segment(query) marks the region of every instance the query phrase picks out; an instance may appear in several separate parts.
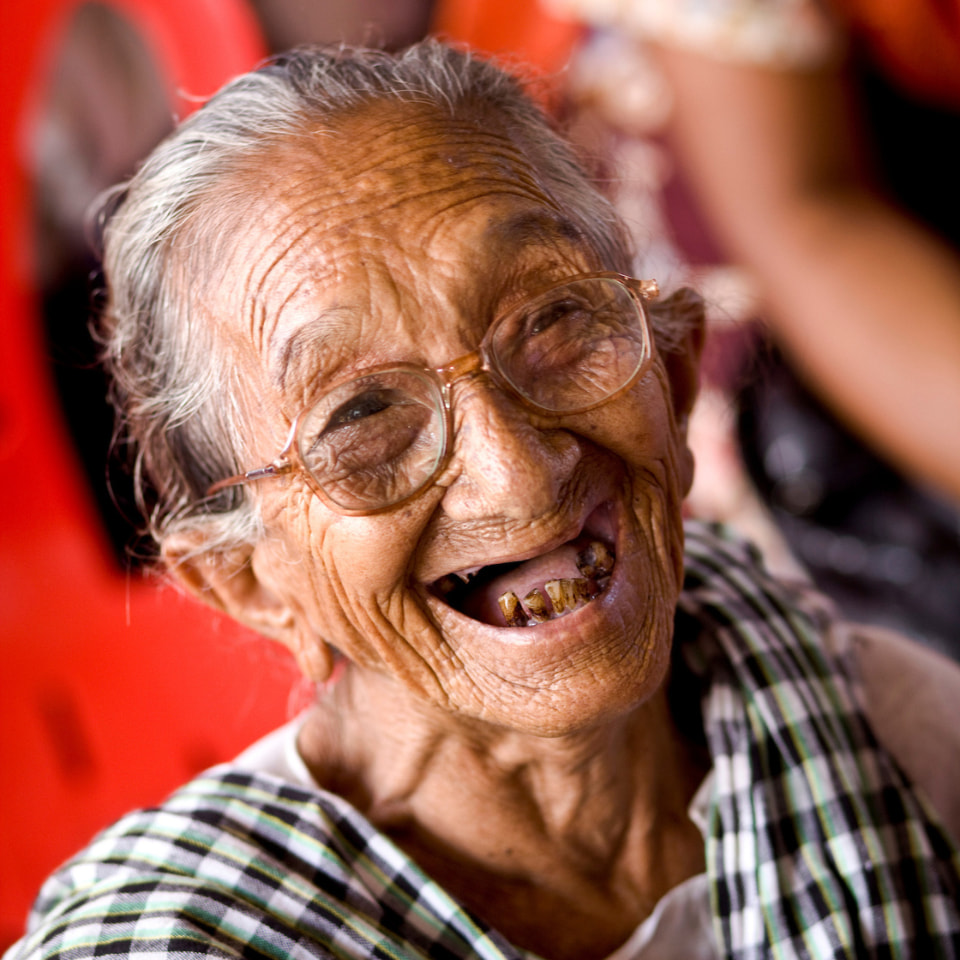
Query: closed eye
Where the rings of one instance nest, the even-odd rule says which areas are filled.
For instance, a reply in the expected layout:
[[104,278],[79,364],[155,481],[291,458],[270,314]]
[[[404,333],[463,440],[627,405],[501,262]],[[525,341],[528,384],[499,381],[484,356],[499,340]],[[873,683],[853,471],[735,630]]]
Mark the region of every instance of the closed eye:
[[402,401],[402,397],[392,390],[371,390],[353,397],[334,410],[327,421],[321,436],[339,428],[382,412],[395,404]]
[[542,333],[558,323],[570,321],[571,317],[585,312],[583,304],[574,298],[566,298],[566,299],[545,305],[527,318],[525,331],[527,336],[534,336]]

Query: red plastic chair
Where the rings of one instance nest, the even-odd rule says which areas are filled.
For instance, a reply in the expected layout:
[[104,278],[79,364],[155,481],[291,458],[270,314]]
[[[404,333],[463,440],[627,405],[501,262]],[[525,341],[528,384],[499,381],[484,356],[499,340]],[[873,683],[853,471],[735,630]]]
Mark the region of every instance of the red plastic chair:
[[[38,0],[0,5],[0,103],[4,112],[0,153],[0,623],[0,947],[22,934],[24,915],[44,876],[108,822],[128,808],[156,801],[203,766],[228,757],[284,719],[293,673],[288,661],[265,642],[221,621],[202,607],[137,576],[126,577],[116,566],[60,418],[48,368],[35,291],[29,178],[22,159],[26,131],[42,101],[44,83],[77,0]],[[228,77],[249,68],[265,54],[258,27],[241,0],[109,0],[139,30],[169,82],[171,98],[182,115],[196,102],[175,97],[179,90],[202,96],[212,92]]]

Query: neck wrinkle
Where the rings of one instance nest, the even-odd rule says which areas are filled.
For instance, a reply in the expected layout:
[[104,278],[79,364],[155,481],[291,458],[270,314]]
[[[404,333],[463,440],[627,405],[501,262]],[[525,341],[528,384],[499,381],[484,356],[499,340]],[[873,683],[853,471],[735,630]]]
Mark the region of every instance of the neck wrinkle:
[[664,689],[634,711],[589,731],[553,740],[490,727],[478,721],[461,718],[418,700],[386,676],[351,667],[347,677],[317,708],[301,735],[300,752],[320,785],[346,798],[428,870],[433,854],[475,865],[478,870],[542,880],[544,869],[568,871],[607,885],[619,878],[660,887],[671,836],[688,833],[687,807],[704,774],[672,722]]

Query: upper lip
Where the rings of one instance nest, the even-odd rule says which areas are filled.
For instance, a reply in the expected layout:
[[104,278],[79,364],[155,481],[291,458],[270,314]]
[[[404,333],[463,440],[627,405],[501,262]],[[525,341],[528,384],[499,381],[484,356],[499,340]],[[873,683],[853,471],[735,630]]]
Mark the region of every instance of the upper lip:
[[582,532],[586,516],[578,522],[570,525],[561,533],[526,550],[515,553],[496,556],[481,563],[468,566],[449,572],[465,579],[488,566],[520,563],[541,556],[578,537]]
[[[613,499],[608,491],[580,505],[575,518],[559,518],[552,526],[556,533],[520,549],[502,553],[491,553],[471,559],[468,563],[452,567],[441,568],[434,576],[432,571],[421,581],[427,584],[435,584],[446,576],[454,575],[464,579],[490,566],[519,563],[541,556],[589,532],[586,528],[590,516],[604,503]],[[597,538],[606,541],[615,540],[617,531],[613,530],[608,534],[597,534]],[[608,542],[611,547],[616,548],[616,542]]]

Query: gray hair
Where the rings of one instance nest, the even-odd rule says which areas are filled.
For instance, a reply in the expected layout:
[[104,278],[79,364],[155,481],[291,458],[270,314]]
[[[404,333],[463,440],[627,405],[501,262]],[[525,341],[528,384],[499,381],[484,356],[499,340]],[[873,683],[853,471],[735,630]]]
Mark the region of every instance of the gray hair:
[[374,50],[351,48],[299,48],[228,84],[161,144],[129,182],[116,189],[104,210],[103,246],[107,299],[100,323],[106,365],[113,381],[113,399],[131,456],[137,500],[155,539],[177,530],[203,526],[210,546],[255,541],[260,535],[259,520],[249,497],[236,487],[208,500],[205,493],[211,484],[239,470],[240,441],[235,425],[240,422],[227,365],[215,362],[217,348],[208,321],[192,312],[189,293],[200,264],[192,258],[193,281],[186,273],[185,245],[212,238],[219,220],[209,202],[229,174],[295,137],[341,120],[380,100],[425,104],[450,115],[476,107],[493,113],[542,176],[554,199],[580,228],[605,267],[629,273],[631,257],[626,233],[609,203],[592,186],[569,145],[554,130],[514,77],[491,63],[434,41],[423,41],[396,55]]

